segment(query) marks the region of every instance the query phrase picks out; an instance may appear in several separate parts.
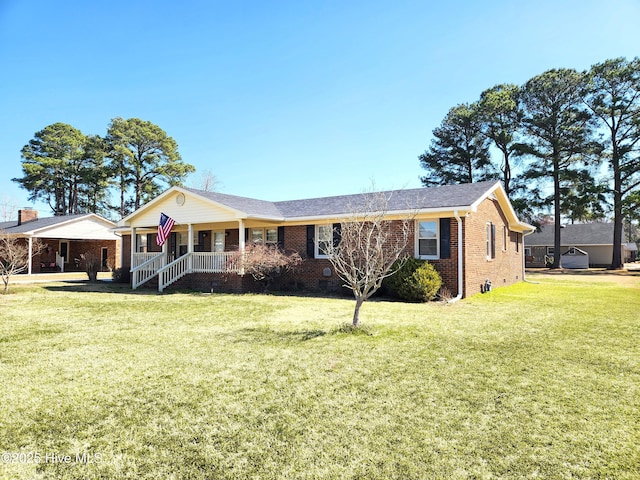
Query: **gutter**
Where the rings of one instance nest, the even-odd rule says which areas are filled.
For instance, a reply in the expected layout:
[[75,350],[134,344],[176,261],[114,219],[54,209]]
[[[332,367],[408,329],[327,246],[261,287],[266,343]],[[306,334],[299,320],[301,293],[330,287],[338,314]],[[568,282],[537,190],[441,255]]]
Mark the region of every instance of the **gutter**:
[[463,277],[464,270],[463,263],[463,240],[462,221],[460,216],[458,210],[454,210],[454,215],[457,221],[458,229],[458,295],[452,299],[447,302],[452,303],[459,301],[463,296],[463,288],[464,284]]

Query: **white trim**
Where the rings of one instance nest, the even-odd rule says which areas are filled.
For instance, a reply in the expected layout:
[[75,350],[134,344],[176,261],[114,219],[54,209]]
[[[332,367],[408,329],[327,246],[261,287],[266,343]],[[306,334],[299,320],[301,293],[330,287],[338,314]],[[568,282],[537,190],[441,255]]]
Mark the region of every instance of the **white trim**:
[[330,257],[323,253],[321,253],[319,248],[320,238],[319,231],[320,233],[320,227],[324,227],[329,226],[331,233],[330,240],[328,241],[333,242],[333,223],[323,223],[315,225],[314,242],[314,258],[319,259],[326,259]]
[[[418,259],[427,260],[436,260],[440,259],[440,218],[435,218],[433,219],[419,219],[415,220],[414,225],[414,257]],[[419,234],[420,228],[420,223],[435,223],[436,227],[436,235],[435,239],[436,243],[436,255],[420,255],[419,242],[421,238]]]

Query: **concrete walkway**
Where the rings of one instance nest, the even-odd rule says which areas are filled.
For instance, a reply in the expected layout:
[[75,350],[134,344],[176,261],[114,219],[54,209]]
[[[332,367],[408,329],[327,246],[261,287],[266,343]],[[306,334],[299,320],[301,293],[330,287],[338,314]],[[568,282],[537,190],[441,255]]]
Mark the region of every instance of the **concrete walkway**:
[[[10,279],[10,284],[40,283],[66,281],[88,281],[88,275],[84,272],[67,272],[63,273],[42,273],[29,275],[23,274],[13,275]],[[112,276],[112,272],[99,272],[97,276],[98,280],[111,280]]]

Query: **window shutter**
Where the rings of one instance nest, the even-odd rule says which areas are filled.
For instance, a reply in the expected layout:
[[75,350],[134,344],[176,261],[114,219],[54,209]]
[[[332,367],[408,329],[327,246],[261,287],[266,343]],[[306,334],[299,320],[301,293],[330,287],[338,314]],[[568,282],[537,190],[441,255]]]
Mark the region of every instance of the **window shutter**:
[[496,226],[493,224],[491,224],[491,257],[493,260],[496,256]]
[[314,240],[315,232],[315,225],[307,225],[306,230],[307,228],[307,235],[306,252],[308,258],[315,258],[314,251],[315,253],[315,238]]
[[334,248],[338,246],[341,240],[341,225],[340,223],[337,223],[333,224],[333,244]]
[[150,233],[146,235],[146,240],[147,252],[150,252],[154,250],[154,246],[157,247],[156,241],[155,243],[153,240],[153,235],[155,235]]
[[250,229],[245,227],[244,231],[245,235],[245,242],[247,242],[249,241],[249,237]]
[[279,226],[277,230],[277,239],[278,245],[280,248],[284,248],[284,226]]
[[440,233],[440,259],[449,259],[451,256],[451,233],[450,228],[451,218],[441,218],[439,227]]

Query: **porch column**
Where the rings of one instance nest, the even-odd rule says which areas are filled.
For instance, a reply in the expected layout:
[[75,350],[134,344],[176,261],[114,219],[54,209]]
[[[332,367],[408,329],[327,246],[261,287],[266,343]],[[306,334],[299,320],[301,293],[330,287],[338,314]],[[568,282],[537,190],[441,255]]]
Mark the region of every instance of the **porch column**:
[[[244,221],[241,219],[238,220],[239,224],[239,247],[238,245],[239,252],[243,253],[245,250],[245,230]],[[240,267],[239,272],[240,275],[244,275],[244,271],[243,262],[242,262]]]
[[188,224],[188,253],[192,253],[194,250],[194,231],[193,226],[192,224]]
[[134,227],[132,227],[131,232],[130,263],[130,270],[134,268],[134,261],[135,257],[134,254],[136,253],[137,249],[137,229]]
[[[188,226],[188,248],[187,253],[190,254],[193,253],[194,249],[194,233],[193,224],[189,223]],[[190,273],[193,269],[193,256],[189,254],[188,260],[188,269]]]
[[30,236],[28,240],[29,255],[28,268],[28,275],[32,275],[32,268],[33,248],[33,238]]

